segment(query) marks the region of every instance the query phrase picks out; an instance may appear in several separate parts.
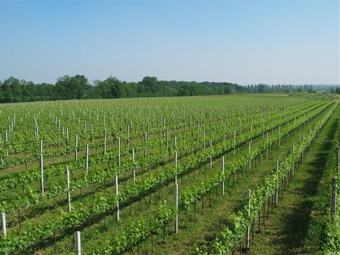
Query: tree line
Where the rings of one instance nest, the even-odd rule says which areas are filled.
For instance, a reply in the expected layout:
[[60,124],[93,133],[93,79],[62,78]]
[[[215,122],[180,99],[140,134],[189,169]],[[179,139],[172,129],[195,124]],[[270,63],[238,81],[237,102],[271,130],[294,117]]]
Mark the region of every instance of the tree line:
[[207,95],[218,95],[240,93],[246,92],[247,88],[231,83],[223,82],[219,83],[215,82],[205,82],[169,81],[160,81],[155,77],[144,77],[142,81],[138,82],[131,82],[121,81],[115,77],[111,76],[102,81],[96,79],[91,85],[85,75],[80,75],[70,76],[66,75],[59,78],[55,84],[46,84],[48,83],[35,84],[31,81],[20,80],[12,76],[0,83],[0,103],[25,102],[33,101],[56,100],[87,99],[129,98],[142,97],[163,97],[184,96]]
[[[35,84],[31,81],[20,80],[12,76],[0,83],[0,103],[24,102],[54,100],[89,99],[129,98],[142,97],[163,97],[186,96],[209,95],[219,95],[241,93],[270,93],[315,92],[312,85],[295,86],[291,85],[269,85],[263,84],[243,86],[234,83],[224,82],[210,82],[180,81],[165,81],[159,80],[155,77],[146,76],[140,82],[131,82],[121,81],[115,77],[111,76],[102,81],[96,79],[91,85],[85,75],[80,75],[70,76],[66,75],[59,78],[55,84],[42,83],[40,84]],[[340,94],[340,88],[333,88],[331,92]]]

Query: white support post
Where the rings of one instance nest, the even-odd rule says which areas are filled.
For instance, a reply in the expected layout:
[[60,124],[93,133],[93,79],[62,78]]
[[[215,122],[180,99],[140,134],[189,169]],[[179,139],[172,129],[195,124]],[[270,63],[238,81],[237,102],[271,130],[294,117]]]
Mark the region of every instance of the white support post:
[[178,185],[176,182],[175,187],[175,207],[177,211],[176,213],[175,220],[175,232],[177,235],[179,227],[178,226]]
[[178,167],[178,162],[177,151],[175,151],[175,184],[176,186],[178,182],[177,181]]
[[[44,163],[43,154],[40,154],[40,163],[41,179],[41,192],[43,196],[44,193]],[[41,150],[42,152],[42,149]]]
[[106,148],[107,150],[106,146],[107,148],[106,142],[107,144],[107,131],[108,130],[104,129],[104,155],[106,155]]
[[81,255],[81,235],[80,231],[76,231],[76,255]]
[[[117,199],[118,199],[119,193],[118,180],[118,175],[116,172],[115,177],[115,187],[116,195]],[[120,215],[119,204],[118,200],[117,201],[117,221],[121,220],[120,219]]]
[[118,138],[118,166],[119,170],[121,166],[121,140],[122,139]]
[[88,175],[89,169],[89,146],[87,143],[86,148],[86,155],[85,170]]
[[3,233],[5,237],[7,236],[7,232],[6,221],[6,214],[4,213],[2,213],[2,223]]
[[[246,245],[246,249],[249,249],[250,245],[250,226],[251,225],[247,226],[247,230]],[[250,201],[251,195],[251,191],[252,190],[248,189],[248,217],[250,217],[251,204]]]
[[75,162],[79,161],[78,160],[78,136],[76,133],[75,138]]
[[71,201],[70,186],[70,175],[68,166],[66,167],[67,181],[67,191],[68,207],[68,212],[71,212]]
[[266,142],[267,146],[266,155],[267,160],[268,158],[269,149],[268,146],[269,140],[268,136],[268,132],[266,132]]

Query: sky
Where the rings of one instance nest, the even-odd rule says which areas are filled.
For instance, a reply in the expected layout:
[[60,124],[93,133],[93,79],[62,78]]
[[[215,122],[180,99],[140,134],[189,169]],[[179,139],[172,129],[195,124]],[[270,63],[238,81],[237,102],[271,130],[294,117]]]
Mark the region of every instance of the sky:
[[122,81],[133,82],[141,81],[145,76],[155,76],[159,80],[233,82],[241,85],[258,84],[340,84],[340,79],[339,0],[212,0],[208,1],[168,0],[138,0],[132,1],[94,0],[0,0],[0,80],[3,81],[11,76],[36,83],[56,83],[57,79],[65,75],[83,75],[92,83],[95,79],[104,80],[112,75]]

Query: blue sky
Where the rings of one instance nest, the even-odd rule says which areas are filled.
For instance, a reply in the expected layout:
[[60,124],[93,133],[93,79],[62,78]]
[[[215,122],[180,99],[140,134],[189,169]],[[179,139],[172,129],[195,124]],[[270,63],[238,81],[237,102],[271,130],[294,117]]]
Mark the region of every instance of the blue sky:
[[340,84],[339,58],[339,1],[303,0],[271,0],[181,1],[148,1],[140,0],[130,1],[58,0],[0,0],[0,81],[12,76],[37,83],[45,82],[54,84],[60,76],[78,74],[85,75],[91,83],[94,79],[104,80],[111,75],[123,81],[140,81],[145,76],[155,76],[160,80],[211,81],[224,81],[237,83],[242,85],[263,83],[270,84]]

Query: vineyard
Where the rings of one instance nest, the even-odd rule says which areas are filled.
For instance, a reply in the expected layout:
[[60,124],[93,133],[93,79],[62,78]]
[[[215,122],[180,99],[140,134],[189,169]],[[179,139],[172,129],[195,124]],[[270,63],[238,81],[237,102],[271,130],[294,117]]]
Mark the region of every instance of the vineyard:
[[[311,95],[241,95],[176,98],[152,98],[37,102],[0,105],[0,211],[2,215],[2,230],[0,234],[0,254],[233,254],[247,254],[257,233],[265,228],[272,212],[280,202],[307,154],[329,121],[338,112],[338,100],[335,96],[315,94]],[[337,186],[340,181],[338,141],[334,144],[324,176],[325,181],[321,196],[325,197],[327,209],[322,209],[328,238],[321,246],[325,253],[333,254],[340,249],[340,199],[337,195]]]

